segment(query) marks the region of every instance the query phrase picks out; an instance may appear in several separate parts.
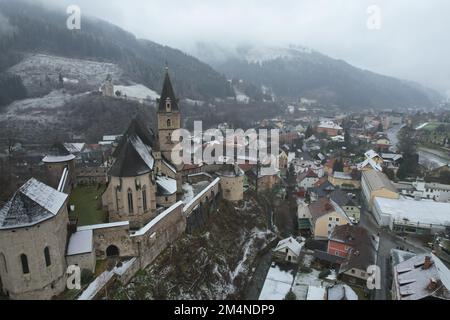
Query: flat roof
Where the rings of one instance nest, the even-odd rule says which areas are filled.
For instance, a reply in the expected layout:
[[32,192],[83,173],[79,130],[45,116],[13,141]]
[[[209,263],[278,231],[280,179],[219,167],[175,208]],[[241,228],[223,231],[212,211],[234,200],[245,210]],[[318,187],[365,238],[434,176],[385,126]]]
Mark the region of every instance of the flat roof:
[[69,256],[81,254],[88,253],[92,252],[93,246],[93,230],[85,230],[81,231],[78,231],[72,234],[70,238],[67,251],[67,255]]
[[380,209],[382,214],[387,214],[391,216],[394,221],[403,221],[408,224],[418,224],[416,223],[424,224],[441,225],[450,226],[450,203],[437,202],[432,200],[416,200],[404,197],[400,197],[399,199],[391,199],[376,197],[374,201],[376,207]]

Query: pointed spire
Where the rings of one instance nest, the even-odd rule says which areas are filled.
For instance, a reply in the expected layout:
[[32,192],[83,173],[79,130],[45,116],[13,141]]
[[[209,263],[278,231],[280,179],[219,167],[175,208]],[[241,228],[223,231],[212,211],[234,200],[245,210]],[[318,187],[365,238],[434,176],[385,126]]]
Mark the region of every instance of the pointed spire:
[[161,92],[161,96],[159,100],[159,111],[166,111],[166,102],[170,99],[171,106],[171,110],[174,111],[178,111],[177,99],[176,99],[172,84],[170,79],[167,62],[166,61],[165,73],[165,77],[163,87]]

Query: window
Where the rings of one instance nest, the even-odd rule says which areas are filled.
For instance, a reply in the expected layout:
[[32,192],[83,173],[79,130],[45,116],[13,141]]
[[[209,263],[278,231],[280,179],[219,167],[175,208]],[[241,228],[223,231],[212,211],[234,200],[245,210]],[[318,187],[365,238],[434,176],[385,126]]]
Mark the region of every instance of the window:
[[332,221],[332,217],[329,217],[329,221]]
[[362,271],[361,274],[362,277],[365,277],[366,275],[366,273]]
[[131,215],[134,211],[133,206],[133,199],[132,190],[130,189],[128,189],[128,206],[129,212]]
[[51,260],[49,247],[46,247],[44,250],[44,256],[46,265],[48,268],[51,264]]
[[338,218],[336,218],[336,222],[339,222],[340,219]]
[[0,253],[0,271],[3,270],[6,272],[4,273],[8,273],[8,267],[7,269],[6,259],[4,255],[2,254],[4,253]]
[[147,197],[146,186],[144,185],[142,190],[142,194],[143,210],[146,211],[147,211]]
[[355,270],[353,268],[351,271],[352,274],[355,274]]
[[167,127],[170,128],[171,126],[171,121],[169,118],[167,121]]
[[169,97],[166,101],[166,111],[169,112],[171,111],[171,102]]
[[20,257],[21,261],[23,274],[28,274],[30,273],[29,268],[27,256],[24,254],[23,253]]

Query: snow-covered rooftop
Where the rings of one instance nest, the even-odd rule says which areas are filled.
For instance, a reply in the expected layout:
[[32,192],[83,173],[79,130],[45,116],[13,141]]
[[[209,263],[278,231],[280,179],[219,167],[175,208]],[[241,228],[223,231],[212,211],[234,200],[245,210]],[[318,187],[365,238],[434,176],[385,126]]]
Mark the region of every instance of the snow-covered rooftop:
[[72,234],[70,238],[67,251],[67,255],[69,256],[81,254],[88,253],[92,252],[93,246],[93,229],[90,230],[78,231]]
[[339,130],[343,130],[343,128],[337,124],[331,121],[322,121],[319,125],[318,127],[321,128],[334,129]]
[[390,215],[394,221],[399,222],[401,221],[407,224],[413,224],[417,225],[418,223],[427,225],[431,224],[436,225],[450,226],[450,203],[436,202],[432,200],[420,200],[420,201],[404,197],[400,197],[399,199],[391,199],[375,197],[375,206],[380,209],[382,214]]
[[135,136],[130,137],[130,141],[138,154],[150,169],[153,169],[154,161],[154,159],[151,154],[152,150],[149,146],[145,145],[139,136],[135,135]]
[[67,162],[72,160],[75,159],[75,156],[71,154],[70,155],[60,156],[53,156],[49,155],[44,157],[42,161],[45,163],[54,163]]
[[86,145],[85,143],[63,143],[64,147],[71,153],[78,153],[82,151]]
[[78,227],[77,230],[78,231],[92,230],[101,229],[112,228],[125,226],[129,226],[129,221],[122,221],[120,222],[108,223],[102,224],[90,225]]
[[351,180],[353,179],[351,175],[352,174],[341,172],[337,172],[336,170],[333,174],[334,178],[345,180]]
[[294,278],[292,271],[283,271],[277,266],[270,268],[265,281],[261,292],[258,300],[284,300],[287,294],[291,289]]
[[168,194],[171,195],[177,192],[177,181],[174,179],[167,177],[161,176],[157,176],[156,182],[158,186],[164,189],[164,194]]
[[317,301],[326,300],[326,288],[314,286],[309,286],[308,289],[307,296],[306,300],[310,300]]
[[34,225],[38,223],[56,216],[64,204],[68,196],[67,194],[60,192],[49,186],[33,178],[32,178],[21,187],[0,211],[0,229],[5,229],[30,226]]
[[291,250],[292,252],[298,256],[299,256],[304,243],[300,243],[292,237],[289,237],[289,238],[281,240],[278,244],[274,250],[275,251],[283,250],[287,248]]

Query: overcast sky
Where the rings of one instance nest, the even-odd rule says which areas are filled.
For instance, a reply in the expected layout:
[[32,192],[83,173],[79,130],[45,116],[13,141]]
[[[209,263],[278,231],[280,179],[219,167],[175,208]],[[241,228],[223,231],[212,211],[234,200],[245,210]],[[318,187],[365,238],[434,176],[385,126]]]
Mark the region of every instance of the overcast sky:
[[[233,45],[247,43],[280,46],[289,44],[304,45],[336,58],[342,59],[356,66],[381,73],[415,81],[444,92],[450,90],[450,1],[445,0],[234,0],[56,0],[39,0],[45,3],[62,3],[79,4],[83,14],[92,15],[116,24],[140,37],[185,50],[197,41],[209,41],[224,45]],[[381,11],[381,28],[373,31],[367,27],[368,14],[367,10],[370,5],[377,5]]]

